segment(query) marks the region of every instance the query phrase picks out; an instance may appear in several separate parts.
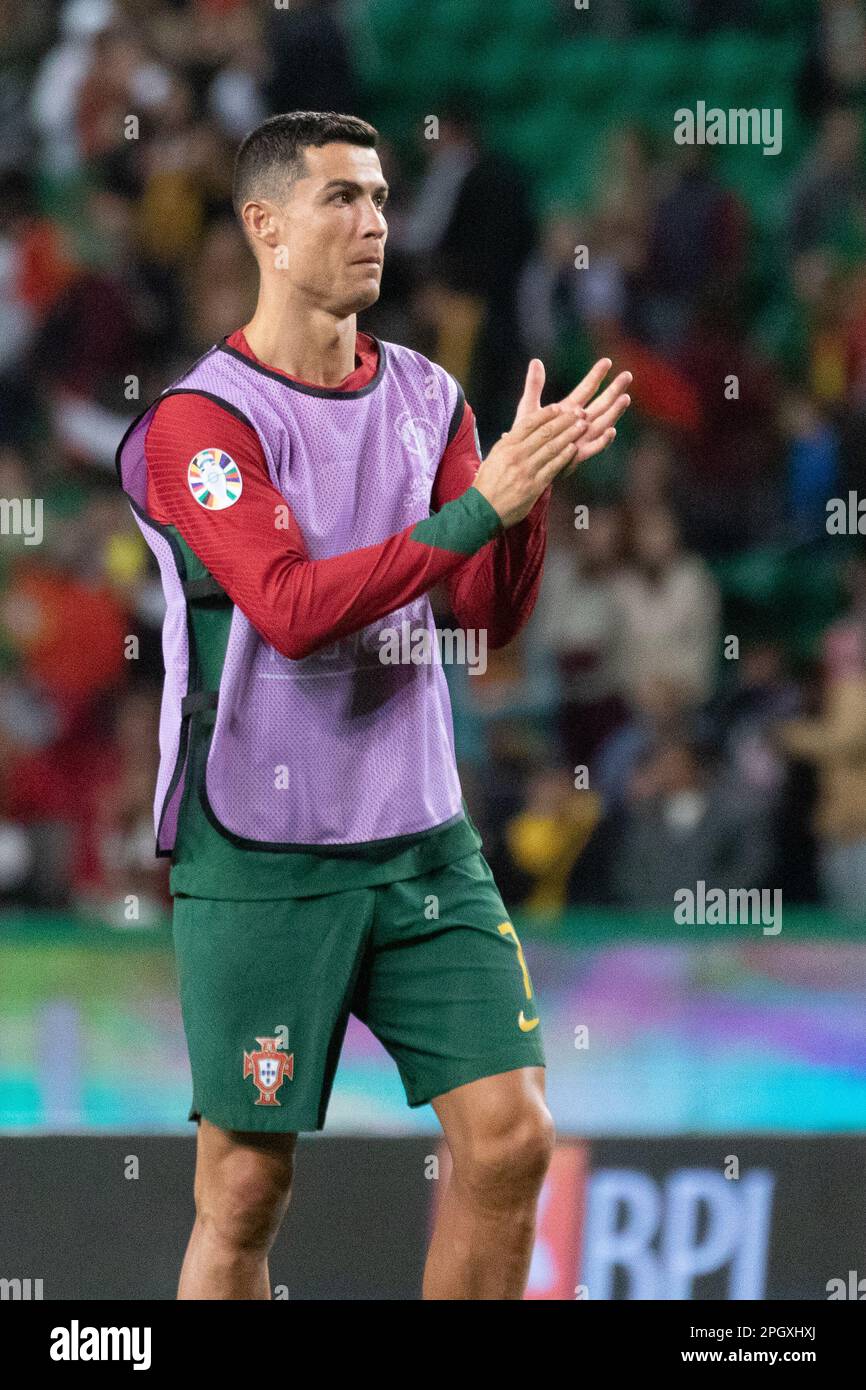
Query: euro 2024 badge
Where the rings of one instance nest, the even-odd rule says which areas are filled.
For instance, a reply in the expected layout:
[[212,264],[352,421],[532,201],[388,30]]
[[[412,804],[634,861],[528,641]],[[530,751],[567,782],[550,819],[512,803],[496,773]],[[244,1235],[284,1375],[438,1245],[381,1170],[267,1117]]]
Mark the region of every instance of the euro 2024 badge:
[[188,485],[193,496],[200,505],[210,510],[220,510],[230,507],[240,498],[242,490],[242,477],[237,464],[226,452],[216,448],[203,449],[193,457],[188,466]]
[[249,1053],[244,1052],[243,1075],[245,1079],[252,1074],[253,1081],[259,1092],[255,1105],[281,1105],[275,1095],[286,1078],[293,1080],[294,1062],[294,1053],[288,1054],[279,1050],[282,1040],[276,1037],[257,1037],[260,1050]]

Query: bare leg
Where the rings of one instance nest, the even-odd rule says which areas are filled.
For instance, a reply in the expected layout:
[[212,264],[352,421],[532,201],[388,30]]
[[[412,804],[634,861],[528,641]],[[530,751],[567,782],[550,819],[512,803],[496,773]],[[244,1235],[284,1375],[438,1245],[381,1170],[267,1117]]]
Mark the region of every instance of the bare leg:
[[525,1290],[534,1238],[537,1201],[556,1141],[553,1122],[544,1099],[544,1067],[533,1067],[507,1072],[461,1086],[432,1101],[453,1157],[453,1172],[441,1204],[425,1267],[422,1298],[426,1299],[521,1299]]
[[271,1297],[267,1257],[290,1201],[296,1135],[224,1131],[203,1118],[199,1122],[195,1184],[196,1218],[180,1276],[177,1299],[267,1299]]

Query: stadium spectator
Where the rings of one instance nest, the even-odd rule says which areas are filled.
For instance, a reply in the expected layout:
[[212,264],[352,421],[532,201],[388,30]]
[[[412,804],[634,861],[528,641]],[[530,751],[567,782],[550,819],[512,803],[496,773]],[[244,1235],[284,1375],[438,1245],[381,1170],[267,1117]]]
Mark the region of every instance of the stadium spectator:
[[792,389],[786,394],[780,407],[780,427],[788,442],[785,472],[787,499],[787,514],[790,519],[793,538],[799,541],[816,541],[826,534],[826,502],[838,491],[840,442],[838,429],[829,414],[803,390]]
[[84,155],[77,118],[80,95],[92,66],[97,41],[117,20],[117,10],[112,0],[66,0],[61,11],[61,33],[59,41],[45,54],[38,71],[31,98],[31,118],[40,138],[40,155],[44,166],[59,177],[78,170]]
[[722,284],[702,289],[695,299],[692,315],[675,361],[697,395],[699,422],[683,442],[690,475],[690,531],[700,531],[699,547],[707,555],[764,542],[775,530],[783,493],[781,474],[771,464],[782,453],[776,430],[778,383],[774,369],[755,349],[744,330],[742,312],[733,288]]
[[639,767],[661,740],[682,728],[691,711],[691,689],[668,679],[656,677],[644,680],[635,693],[629,718],[602,742],[592,762],[592,785],[602,796],[606,813],[615,812],[625,804],[633,781]]
[[733,782],[726,768],[713,764],[708,748],[687,733],[662,739],[633,777],[626,806],[618,828],[618,843],[613,858],[612,875],[615,898],[625,906],[662,908],[672,912],[677,889],[694,889],[701,879],[710,889],[761,888],[768,882],[773,863],[773,848],[766,808],[761,799],[751,797]]
[[853,601],[851,614],[828,631],[825,641],[825,689],[822,709],[815,717],[798,719],[781,725],[778,734],[782,747],[792,756],[812,763],[817,767],[819,791],[815,822],[820,848],[820,859],[825,895],[833,908],[861,915],[866,897],[866,563],[861,558],[848,569]]
[[813,152],[794,182],[791,194],[789,218],[789,237],[794,255],[825,245],[838,233],[843,222],[850,214],[854,205],[864,195],[864,174],[862,164],[863,121],[861,109],[853,106],[835,106],[827,112],[821,123]]
[[547,560],[533,632],[555,659],[560,740],[569,767],[588,763],[599,742],[626,717],[626,709],[621,696],[621,609],[617,601],[616,586],[621,544],[621,513],[617,506],[592,505],[588,510],[586,528],[572,529],[567,541],[551,547]]
[[675,352],[684,340],[697,296],[710,285],[734,285],[742,275],[745,251],[745,213],[740,199],[715,176],[704,145],[678,146],[678,166],[672,188],[661,196],[652,221],[644,282],[644,326],[650,342],[668,352]]
[[266,86],[267,103],[271,111],[292,110],[312,110],[354,112],[358,106],[357,84],[343,29],[340,7],[331,0],[285,0],[280,6],[272,9],[267,31],[271,70]]
[[521,359],[518,335],[517,294],[521,272],[535,245],[536,231],[525,174],[514,162],[488,148],[466,100],[454,98],[440,115],[437,139],[425,141],[429,152],[428,164],[398,245],[419,258],[419,268],[429,273],[437,292],[439,340],[435,356],[467,384],[468,395],[479,403],[476,413],[482,441],[509,427]]
[[644,683],[654,676],[684,685],[693,704],[703,703],[712,692],[719,655],[719,598],[717,588],[702,558],[682,549],[677,523],[669,510],[660,507],[631,517],[631,544],[629,561],[613,583],[613,596],[620,627],[619,658],[623,691],[633,700]]
[[559,917],[567,904],[569,881],[577,861],[599,821],[601,802],[597,793],[589,789],[576,789],[571,778],[562,767],[542,769],[533,775],[528,788],[525,806],[506,824],[505,841],[515,867],[525,875],[524,891],[519,906],[538,917]]

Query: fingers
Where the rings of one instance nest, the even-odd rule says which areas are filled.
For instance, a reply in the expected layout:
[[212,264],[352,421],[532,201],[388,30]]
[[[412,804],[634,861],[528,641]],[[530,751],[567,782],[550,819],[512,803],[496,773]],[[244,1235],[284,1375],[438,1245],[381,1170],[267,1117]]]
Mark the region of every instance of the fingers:
[[604,411],[593,418],[588,410],[589,434],[593,439],[618,420],[631,403],[631,397],[626,394],[622,394]]
[[508,444],[513,460],[529,470],[533,492],[539,495],[560,475],[569,476],[579,464],[601,452],[616,436],[615,423],[632,402],[623,389],[632,382],[632,374],[621,372],[589,406],[584,406],[595,394],[613,363],[604,357],[598,361],[579,385],[564,401],[541,407],[540,396],[544,381],[544,368],[539,358],[529,363],[523,394],[511,430],[503,434],[501,442]]
[[633,377],[629,371],[620,372],[596,400],[592,400],[612,365],[611,359],[603,358],[598,361],[584,378],[560,404],[566,407],[585,406],[591,418],[605,411],[620,393],[631,384]]
[[517,418],[539,409],[541,402],[541,395],[545,380],[545,367],[539,358],[533,358],[528,366],[523,393],[517,409]]
[[574,458],[576,444],[587,427],[585,421],[581,421],[575,428],[577,433],[570,431],[565,435],[549,459],[538,468],[535,479],[537,487],[542,490],[547,487]]
[[594,365],[583,379],[561,403],[566,406],[586,405],[596,393],[605,377],[613,364],[610,358],[601,358]]
[[518,448],[521,455],[527,458],[574,423],[576,419],[585,417],[585,412],[580,408],[568,410],[557,402],[529,414],[523,419],[515,422],[511,430],[501,437],[504,442]]
[[523,446],[524,458],[530,470],[536,471],[558,456],[563,449],[569,449],[573,452],[577,442],[587,430],[588,423],[584,416],[576,417],[573,412],[563,411],[550,423],[544,425],[529,438]]
[[501,437],[507,442],[513,444],[518,444],[527,440],[539,430],[563,414],[563,408],[558,402],[534,410],[520,418],[516,417],[511,429]]
[[611,427],[605,430],[600,437],[588,442],[581,442],[576,456],[568,467],[563,472],[563,477],[571,476],[577,467],[606,448],[615,438],[617,433],[616,429]]
[[581,451],[581,455],[578,461],[582,464],[587,459],[594,456],[605,448],[615,438],[617,433],[615,428],[611,428],[606,431],[604,435],[588,444],[585,451]]
[[587,430],[580,440],[572,466],[567,469],[563,476],[570,476],[578,465],[602,451],[616,436],[615,424],[632,402],[628,395],[621,395],[603,415],[587,421]]
[[587,430],[581,438],[572,466],[567,469],[563,476],[570,476],[578,465],[599,453],[611,443],[616,436],[617,432],[614,425],[631,403],[631,398],[627,395],[622,395],[602,416],[588,422]]
[[624,371],[587,409],[587,429],[581,438],[574,456],[562,473],[562,477],[569,477],[579,465],[601,452],[616,438],[615,424],[632,402],[628,394],[614,394],[624,385],[631,384],[632,374]]
[[610,385],[602,392],[586,407],[589,418],[594,419],[605,413],[631,383],[633,379],[631,372],[624,371],[618,375]]

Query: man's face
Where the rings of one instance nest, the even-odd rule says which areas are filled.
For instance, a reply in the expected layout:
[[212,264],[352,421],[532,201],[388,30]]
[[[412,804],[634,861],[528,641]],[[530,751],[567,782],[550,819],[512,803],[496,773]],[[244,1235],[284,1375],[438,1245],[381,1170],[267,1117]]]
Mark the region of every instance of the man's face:
[[369,306],[379,298],[387,226],[383,212],[388,192],[376,150],[344,143],[332,143],[320,148],[306,146],[304,153],[308,174],[293,183],[277,214],[278,240],[284,247],[283,260],[277,263],[280,275],[287,276],[301,297],[344,318]]

